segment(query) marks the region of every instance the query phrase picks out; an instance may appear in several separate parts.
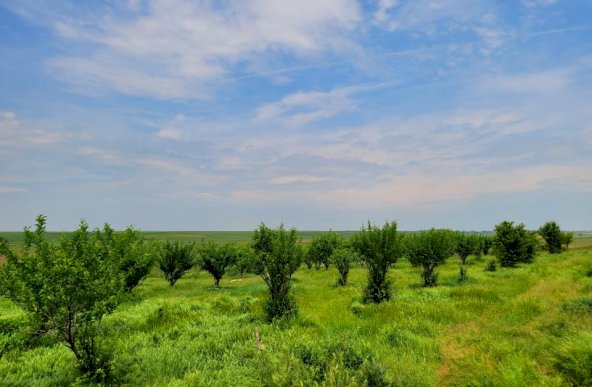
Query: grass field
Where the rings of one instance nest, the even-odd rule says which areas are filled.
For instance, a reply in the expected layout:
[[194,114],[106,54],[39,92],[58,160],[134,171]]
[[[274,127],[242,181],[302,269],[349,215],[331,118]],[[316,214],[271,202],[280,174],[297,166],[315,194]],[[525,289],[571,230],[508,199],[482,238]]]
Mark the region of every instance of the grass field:
[[[440,270],[440,287],[422,289],[418,271],[405,260],[399,261],[390,272],[394,287],[394,300],[378,305],[362,305],[359,300],[367,271],[360,266],[352,270],[349,286],[336,288],[337,271],[333,269],[316,271],[302,268],[294,275],[294,288],[301,315],[293,322],[276,325],[264,323],[262,307],[266,289],[261,279],[251,275],[241,278],[231,274],[222,279],[222,289],[212,288],[213,280],[207,273],[194,271],[170,288],[156,270],[104,323],[104,345],[113,350],[113,369],[119,383],[138,385],[360,385],[360,380],[368,380],[376,385],[429,386],[442,385],[535,386],[585,385],[592,380],[592,249],[579,239],[574,250],[557,255],[541,254],[534,264],[488,272],[483,270],[489,257],[470,261],[468,283],[458,284],[458,259],[450,259]],[[49,337],[37,341],[28,339],[19,331],[26,323],[23,313],[0,297],[0,385],[67,385],[83,382],[69,350]],[[222,241],[249,234],[213,233],[158,233],[154,236],[194,239],[202,235]],[[258,351],[254,330],[260,331],[262,350]],[[27,343],[26,349],[19,349],[23,342]]]

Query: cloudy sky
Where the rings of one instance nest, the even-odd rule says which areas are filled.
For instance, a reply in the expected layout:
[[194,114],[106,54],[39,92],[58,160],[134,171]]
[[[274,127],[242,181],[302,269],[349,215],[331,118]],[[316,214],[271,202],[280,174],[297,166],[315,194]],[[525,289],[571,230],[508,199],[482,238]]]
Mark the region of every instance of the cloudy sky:
[[198,1],[156,0],[102,1],[0,0],[0,230],[17,230],[32,223],[37,213],[47,214],[50,229],[73,229],[82,217],[95,226],[108,221],[117,228],[132,224],[144,230],[254,229],[259,221],[308,229],[357,229],[368,219],[378,222],[396,219],[404,230],[432,227],[484,230],[505,219],[523,222],[531,229],[552,218],[568,229],[592,229],[592,3],[588,0],[368,0],[250,0]]

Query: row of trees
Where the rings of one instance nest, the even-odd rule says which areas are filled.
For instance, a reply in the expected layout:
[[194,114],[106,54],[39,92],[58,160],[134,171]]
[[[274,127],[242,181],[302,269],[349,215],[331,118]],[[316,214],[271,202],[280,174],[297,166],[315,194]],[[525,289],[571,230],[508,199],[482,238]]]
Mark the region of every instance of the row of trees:
[[[6,241],[0,239],[0,254],[7,258],[0,271],[0,291],[31,315],[36,335],[51,333],[65,344],[74,354],[82,370],[95,380],[105,380],[109,374],[109,357],[99,350],[97,341],[103,316],[113,311],[125,294],[134,290],[149,273],[155,261],[171,286],[195,265],[212,274],[217,287],[229,267],[234,266],[240,274],[251,272],[260,275],[269,290],[264,312],[268,321],[293,317],[298,310],[291,288],[291,277],[304,261],[308,268],[335,265],[339,273],[338,286],[346,285],[351,264],[362,263],[368,268],[368,280],[363,292],[363,302],[379,303],[391,299],[390,267],[402,257],[407,257],[412,265],[420,268],[424,286],[437,286],[437,267],[455,254],[459,257],[461,282],[467,278],[466,262],[470,254],[479,257],[492,249],[501,266],[511,267],[520,262],[532,262],[538,248],[537,236],[523,226],[504,221],[496,226],[494,237],[436,229],[407,235],[398,231],[396,222],[385,223],[381,228],[369,222],[347,242],[338,234],[329,232],[314,239],[304,246],[295,229],[286,230],[283,226],[273,229],[262,223],[254,232],[251,243],[247,245],[205,243],[199,248],[192,244],[168,242],[161,246],[144,240],[139,232],[131,228],[116,233],[108,224],[92,232],[84,220],[70,236],[65,235],[56,243],[49,243],[46,234],[46,217],[38,216],[34,231],[25,227],[23,247],[20,255],[11,251]],[[571,242],[572,235],[562,232],[555,222],[549,222],[538,229],[548,249],[552,254],[558,252]]]

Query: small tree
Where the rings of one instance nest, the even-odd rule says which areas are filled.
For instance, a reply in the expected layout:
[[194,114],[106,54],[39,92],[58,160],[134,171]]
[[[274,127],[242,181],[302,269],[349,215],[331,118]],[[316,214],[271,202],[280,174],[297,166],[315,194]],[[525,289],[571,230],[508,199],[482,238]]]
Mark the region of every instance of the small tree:
[[109,245],[121,271],[124,277],[124,288],[126,292],[130,292],[142,282],[148,275],[154,264],[156,257],[156,250],[154,246],[144,241],[140,232],[131,227],[129,227],[121,233],[114,233],[108,224],[105,227],[105,238]]
[[335,250],[334,251],[331,257],[331,260],[334,264],[338,270],[340,276],[337,282],[337,286],[344,286],[347,284],[348,276],[352,263],[356,261],[355,252],[350,249],[345,247],[342,247]]
[[50,244],[46,238],[46,217],[41,215],[37,217],[35,231],[25,228],[22,255],[16,255],[11,252],[7,254],[7,262],[2,268],[1,285],[3,293],[11,300],[29,313],[46,332],[51,332],[72,351],[82,371],[96,381],[105,381],[109,373],[109,363],[105,353],[99,352],[98,343],[102,317],[114,310],[124,286],[117,260],[105,239],[110,229],[107,224],[103,231],[89,232],[87,222],[81,221],[79,228],[69,237],[63,235],[58,244]]
[[546,245],[546,249],[552,254],[560,253],[562,250],[562,238],[563,234],[558,224],[553,221],[549,221],[539,228],[538,233],[545,241]]
[[182,244],[177,241],[173,242],[167,241],[162,247],[159,255],[157,259],[158,266],[163,273],[170,286],[172,286],[188,271],[196,264],[195,251],[195,244]]
[[327,271],[331,262],[331,256],[334,250],[338,248],[342,243],[342,239],[341,235],[331,232],[322,234],[311,241],[308,251],[308,255],[310,256],[310,260],[314,263],[317,270],[320,269],[321,264],[325,266]]
[[456,241],[453,234],[450,230],[432,229],[431,230],[414,234],[408,238],[406,242],[407,248],[407,254],[411,263],[415,266],[422,266],[423,270],[421,274],[423,280],[426,287],[436,286],[438,275],[436,272],[436,268],[454,254]]
[[483,235],[482,238],[482,245],[481,243],[482,249],[482,254],[484,255],[488,255],[491,248],[492,248],[493,244],[493,237],[489,235]]
[[298,243],[299,239],[295,229],[285,230],[283,225],[274,230],[261,223],[254,233],[252,241],[252,246],[257,256],[257,273],[261,276],[268,287],[269,295],[265,305],[265,310],[268,321],[289,318],[297,314],[297,306],[294,298],[291,293],[291,277],[295,270],[295,267],[299,266],[302,258],[302,251]]
[[495,226],[495,235],[493,239],[493,250],[502,267],[513,267],[520,262],[529,263],[533,261],[536,254],[537,246],[536,236],[532,232],[528,232],[523,224],[514,226],[513,222],[505,221]]
[[209,241],[200,248],[200,260],[201,268],[211,274],[214,278],[214,283],[216,287],[220,287],[220,282],[227,268],[236,262],[236,250],[233,244],[230,243],[222,245],[218,245],[211,241]]
[[397,222],[386,223],[382,228],[376,226],[369,222],[367,228],[363,227],[360,232],[353,237],[351,242],[352,246],[358,253],[368,268],[368,282],[364,292],[363,299],[364,302],[380,303],[390,299],[391,295],[390,282],[388,278],[388,271],[391,265],[395,263],[402,254],[401,237],[397,232]]
[[239,245],[235,247],[236,263],[236,267],[241,279],[245,273],[249,272],[253,273],[255,269],[255,255],[253,250],[249,246],[245,245]]
[[572,243],[573,239],[573,232],[563,232],[562,235],[562,240],[563,248],[564,250],[568,250],[570,244]]
[[459,281],[463,282],[467,279],[467,275],[466,262],[470,254],[481,255],[482,248],[480,244],[481,240],[479,236],[472,234],[468,234],[464,233],[457,233],[456,248],[456,252],[459,257],[460,261],[460,274]]

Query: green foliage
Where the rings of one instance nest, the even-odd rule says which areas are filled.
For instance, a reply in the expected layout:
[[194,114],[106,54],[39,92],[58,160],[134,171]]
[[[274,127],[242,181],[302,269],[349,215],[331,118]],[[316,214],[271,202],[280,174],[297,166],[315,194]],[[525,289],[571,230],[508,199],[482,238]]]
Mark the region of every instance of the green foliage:
[[397,232],[397,223],[394,221],[386,224],[381,228],[368,222],[367,228],[362,227],[361,231],[352,238],[351,245],[358,252],[368,269],[368,281],[363,296],[363,302],[380,303],[384,301],[388,301],[391,297],[390,281],[388,278],[388,271],[391,265],[399,259],[402,254],[401,236]]
[[98,340],[102,317],[114,310],[124,286],[123,276],[119,270],[119,257],[113,254],[108,238],[112,231],[107,224],[103,231],[97,230],[91,234],[85,221],[81,221],[79,228],[68,237],[64,235],[58,244],[52,245],[46,239],[46,217],[41,215],[37,217],[35,231],[25,228],[22,255],[8,254],[6,263],[2,268],[2,288],[7,297],[30,315],[44,331],[51,332],[72,351],[81,369],[94,380],[106,380],[109,376],[110,363],[108,354],[100,352]]
[[409,260],[414,266],[420,266],[423,268],[421,276],[426,287],[436,286],[438,274],[436,272],[436,268],[454,254],[456,243],[455,236],[453,232],[449,230],[437,229],[432,229],[428,231],[417,233],[406,238],[406,249]]
[[254,252],[250,246],[242,244],[236,246],[235,250],[236,258],[236,267],[239,274],[241,279],[245,273],[255,273],[255,256]]
[[467,273],[466,262],[470,254],[480,255],[482,251],[482,245],[481,247],[482,240],[479,235],[472,234],[468,234],[464,233],[457,233],[456,244],[456,253],[458,254],[460,261],[460,274],[459,281],[461,282],[465,281],[467,277]]
[[228,267],[235,263],[237,259],[236,248],[231,242],[223,245],[219,245],[211,241],[209,241],[200,248],[200,264],[202,269],[210,273],[214,278],[215,287],[219,287],[220,281],[224,275]]
[[481,239],[482,253],[484,255],[488,255],[491,248],[492,248],[493,244],[493,237],[488,235],[482,235]]
[[297,313],[297,306],[291,291],[291,276],[300,265],[302,258],[302,250],[298,244],[299,238],[295,229],[285,230],[283,225],[276,229],[271,229],[262,222],[253,234],[252,247],[257,256],[257,273],[262,277],[268,288],[269,292],[265,305],[266,319],[272,321],[294,317]]
[[323,264],[327,271],[331,263],[331,256],[334,250],[340,247],[343,243],[343,239],[341,235],[331,232],[321,235],[312,239],[308,249],[308,258],[315,266],[318,271]]
[[332,255],[331,260],[338,270],[340,276],[337,282],[337,286],[345,286],[347,283],[348,276],[352,263],[357,260],[356,253],[349,248],[343,247],[334,250]]
[[558,224],[553,221],[549,221],[539,228],[538,233],[545,241],[546,245],[546,249],[552,254],[560,253],[562,250],[563,238],[563,234]]
[[162,247],[159,255],[157,259],[157,263],[160,269],[163,273],[170,286],[172,286],[188,271],[196,264],[195,249],[195,244],[183,244],[177,241],[175,242],[171,242],[167,241]]
[[514,267],[518,262],[531,263],[534,259],[537,249],[537,242],[535,234],[524,229],[526,227],[522,224],[514,226],[513,222],[505,221],[495,226],[495,235],[493,241],[493,251],[502,267]]
[[142,282],[148,275],[153,267],[156,256],[156,249],[154,245],[145,242],[140,232],[131,227],[129,227],[121,233],[114,233],[109,225],[105,225],[105,239],[109,242],[112,253],[119,264],[119,268],[124,277],[124,288],[126,292],[130,292]]
[[561,241],[564,250],[568,250],[570,244],[572,243],[573,239],[573,232],[563,232],[561,236]]
[[487,264],[486,268],[485,266],[485,271],[492,272],[496,271],[497,269],[496,261],[495,259],[491,259]]

